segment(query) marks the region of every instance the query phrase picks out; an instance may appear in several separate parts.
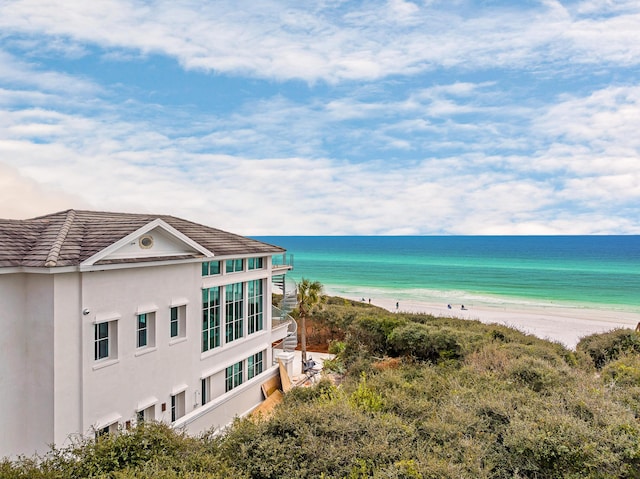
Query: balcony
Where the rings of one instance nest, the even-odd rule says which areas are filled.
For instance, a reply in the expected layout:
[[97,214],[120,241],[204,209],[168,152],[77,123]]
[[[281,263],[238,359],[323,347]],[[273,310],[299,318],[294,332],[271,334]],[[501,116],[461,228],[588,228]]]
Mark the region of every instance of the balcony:
[[281,255],[276,255],[272,256],[272,271],[274,275],[281,274],[285,272],[293,269],[294,262],[294,258],[293,254],[284,253]]

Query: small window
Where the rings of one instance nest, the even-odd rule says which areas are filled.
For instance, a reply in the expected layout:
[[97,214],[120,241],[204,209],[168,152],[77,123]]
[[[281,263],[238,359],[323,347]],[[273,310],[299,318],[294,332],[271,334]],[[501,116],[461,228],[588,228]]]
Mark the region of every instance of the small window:
[[114,434],[118,432],[118,422],[115,422],[111,424],[100,428],[96,430],[95,431],[95,438],[97,439],[101,437],[111,435],[109,434]]
[[228,392],[235,388],[243,383],[243,361],[239,362],[226,368],[225,381],[225,391]]
[[145,421],[151,421],[155,420],[155,405],[152,405],[144,409],[137,411],[136,415],[137,423],[141,423]]
[[136,344],[137,348],[142,348],[155,346],[155,313],[143,313],[137,315]]
[[186,337],[186,304],[181,306],[177,306],[171,307],[170,312],[170,335],[171,339]]
[[239,272],[243,271],[244,267],[244,263],[243,259],[232,259],[226,261],[226,273],[230,273]]
[[251,379],[256,376],[257,376],[263,372],[263,360],[264,356],[262,351],[251,356],[247,359],[247,378]]
[[171,422],[174,422],[180,418],[185,415],[185,391],[181,392],[181,393],[171,396]]
[[262,256],[257,258],[249,258],[248,261],[248,268],[249,270],[262,269],[263,267],[263,260]]
[[201,404],[204,405],[208,402],[210,401],[210,377],[206,378],[201,379]]
[[113,359],[117,357],[117,321],[108,321],[106,322],[98,323],[94,325],[94,359],[97,361],[107,359]]
[[220,273],[220,261],[211,261],[207,262],[203,262],[202,265],[202,277],[206,276],[219,275]]

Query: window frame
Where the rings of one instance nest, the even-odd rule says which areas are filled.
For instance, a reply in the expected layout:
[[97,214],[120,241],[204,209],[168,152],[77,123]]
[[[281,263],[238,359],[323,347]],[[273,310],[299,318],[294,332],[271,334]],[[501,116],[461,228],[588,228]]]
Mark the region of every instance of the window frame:
[[238,340],[244,337],[244,300],[245,282],[236,283],[225,285],[225,344]]
[[[222,294],[220,286],[202,289],[202,298],[201,349],[202,354],[203,353],[222,346]],[[212,299],[212,292],[217,293],[217,302],[215,296]]]
[[249,335],[264,330],[264,303],[265,279],[258,279],[247,282],[247,293],[248,297],[247,302],[247,334]]
[[243,384],[244,361],[240,361],[225,368],[225,392],[228,392]]
[[264,350],[263,350],[247,358],[247,381],[252,379],[256,377],[264,371],[264,359],[266,355]]
[[236,258],[230,259],[225,260],[225,273],[228,274],[236,273],[244,271],[244,262],[245,264],[244,258]]

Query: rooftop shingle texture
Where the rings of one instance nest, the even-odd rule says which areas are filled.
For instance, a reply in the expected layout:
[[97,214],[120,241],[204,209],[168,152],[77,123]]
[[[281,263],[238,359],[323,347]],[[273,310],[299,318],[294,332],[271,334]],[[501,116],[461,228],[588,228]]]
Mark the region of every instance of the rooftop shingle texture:
[[[69,210],[26,220],[0,220],[0,267],[51,267],[76,266],[97,253],[142,227],[157,219],[162,220],[217,256],[261,254],[276,254],[284,252],[283,248],[171,216],[159,215],[116,213],[75,210]],[[154,260],[146,257],[145,261]]]

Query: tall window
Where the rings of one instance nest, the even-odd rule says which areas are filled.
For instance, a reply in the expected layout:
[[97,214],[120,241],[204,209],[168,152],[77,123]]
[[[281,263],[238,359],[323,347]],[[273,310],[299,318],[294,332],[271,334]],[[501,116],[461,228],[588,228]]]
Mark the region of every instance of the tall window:
[[229,259],[231,260],[226,260],[226,273],[240,272],[243,271],[243,259]]
[[248,334],[254,333],[263,329],[263,288],[264,280],[256,280],[247,282],[248,290]]
[[95,324],[94,328],[95,332],[95,341],[94,348],[95,360],[97,360],[109,358],[109,322],[102,322],[104,323]]
[[249,258],[248,261],[248,269],[251,270],[258,269],[262,269],[263,267],[263,260],[262,256],[257,258]]
[[170,337],[173,338],[177,337],[179,333],[179,322],[178,307],[171,307],[170,312]]
[[225,287],[226,292],[225,311],[225,342],[228,343],[240,338],[243,337],[243,283],[235,283]]
[[149,312],[136,315],[136,344],[137,348],[142,348],[155,346],[155,312]]
[[181,338],[186,337],[186,304],[181,306],[177,306],[171,307],[170,312],[170,339]]
[[247,360],[247,378],[251,379],[263,372],[263,353],[262,351],[250,357]]
[[202,330],[202,352],[204,352],[220,346],[221,327],[220,312],[220,287],[212,287],[214,288],[203,289],[202,294],[203,303]]
[[240,385],[243,381],[243,362],[241,361],[226,368],[226,372],[225,379],[226,386],[225,390],[227,392]]
[[171,422],[173,422],[185,415],[185,391],[171,396]]
[[219,275],[221,271],[220,270],[220,261],[210,261],[208,262],[203,262],[202,265],[202,277],[206,276]]

